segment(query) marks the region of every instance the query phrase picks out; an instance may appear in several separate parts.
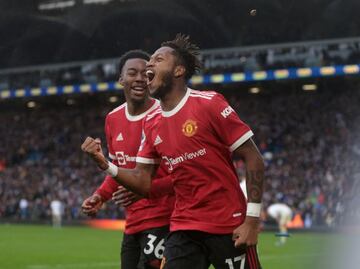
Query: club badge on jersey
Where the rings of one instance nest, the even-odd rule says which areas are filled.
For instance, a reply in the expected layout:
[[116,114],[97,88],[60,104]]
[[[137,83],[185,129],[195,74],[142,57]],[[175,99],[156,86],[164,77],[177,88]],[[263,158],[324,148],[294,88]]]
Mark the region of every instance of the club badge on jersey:
[[187,120],[186,120],[182,127],[182,131],[185,136],[190,137],[191,137],[196,134],[198,128],[197,123],[196,121],[189,119]]

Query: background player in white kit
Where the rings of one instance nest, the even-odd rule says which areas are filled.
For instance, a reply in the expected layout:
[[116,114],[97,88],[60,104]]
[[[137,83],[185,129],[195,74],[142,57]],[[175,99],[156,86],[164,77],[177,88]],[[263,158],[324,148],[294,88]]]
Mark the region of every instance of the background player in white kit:
[[274,219],[275,219],[278,225],[280,233],[278,234],[280,239],[278,243],[276,244],[282,245],[286,243],[286,240],[288,236],[287,224],[291,221],[292,217],[292,212],[291,208],[287,205],[283,203],[275,203],[271,205],[270,205],[267,210],[267,214]]
[[63,205],[61,201],[59,199],[55,198],[56,199],[52,200],[50,205],[52,217],[52,221],[53,227],[61,227],[63,211]]

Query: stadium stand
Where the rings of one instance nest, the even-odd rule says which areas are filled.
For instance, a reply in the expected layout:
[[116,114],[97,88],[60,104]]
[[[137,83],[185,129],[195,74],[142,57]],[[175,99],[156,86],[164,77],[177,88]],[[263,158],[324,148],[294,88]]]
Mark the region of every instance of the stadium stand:
[[[360,122],[360,92],[358,86],[355,90],[342,89],[313,92],[277,92],[260,95],[240,94],[236,91],[224,91],[225,95],[244,120],[250,124],[254,130],[258,144],[267,164],[264,202],[265,206],[277,200],[284,201],[293,207],[303,217],[306,227],[317,226],[333,226],[341,224],[345,212],[350,212],[345,203],[357,196],[353,187],[360,179],[360,130],[358,122]],[[75,220],[83,218],[79,211],[82,200],[102,181],[103,177],[90,161],[80,150],[80,144],[87,135],[102,137],[104,117],[115,104],[109,104],[104,94],[92,96],[82,95],[76,97],[72,103],[66,104],[65,97],[42,97],[34,108],[22,108],[22,105],[13,105],[12,112],[4,108],[0,114],[0,135],[5,139],[0,150],[0,219],[10,219],[45,220],[50,218],[49,203],[56,194],[61,198],[65,207],[65,220]],[[123,212],[110,203],[98,217],[103,218],[114,218],[123,217]],[[235,161],[240,175],[243,173],[241,161]],[[28,204],[24,211],[25,199]]]
[[[298,67],[318,67],[342,65],[351,65],[360,63],[360,38],[348,38],[344,39],[340,39],[270,45],[203,50],[201,55],[204,66],[202,74],[220,74],[232,72],[250,72],[280,69],[280,70]],[[89,83],[113,82],[117,80],[118,73],[117,58],[92,61],[38,66],[34,66],[23,68],[0,69],[0,90],[9,89],[17,89],[27,87],[45,87]]]

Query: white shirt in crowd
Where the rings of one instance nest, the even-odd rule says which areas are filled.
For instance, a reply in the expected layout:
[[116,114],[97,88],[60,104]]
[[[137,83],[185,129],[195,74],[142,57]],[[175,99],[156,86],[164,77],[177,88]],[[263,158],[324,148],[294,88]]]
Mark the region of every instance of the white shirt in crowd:
[[58,216],[62,215],[62,203],[58,200],[53,200],[50,205],[51,209],[53,215],[60,215]]

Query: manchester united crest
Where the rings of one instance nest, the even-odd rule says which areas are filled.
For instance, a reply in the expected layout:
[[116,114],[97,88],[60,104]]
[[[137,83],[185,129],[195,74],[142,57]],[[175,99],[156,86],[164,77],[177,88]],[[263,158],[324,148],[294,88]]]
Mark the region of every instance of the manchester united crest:
[[190,137],[191,137],[196,134],[198,126],[197,125],[196,121],[191,120],[187,120],[183,125],[182,127],[182,131],[185,136]]

